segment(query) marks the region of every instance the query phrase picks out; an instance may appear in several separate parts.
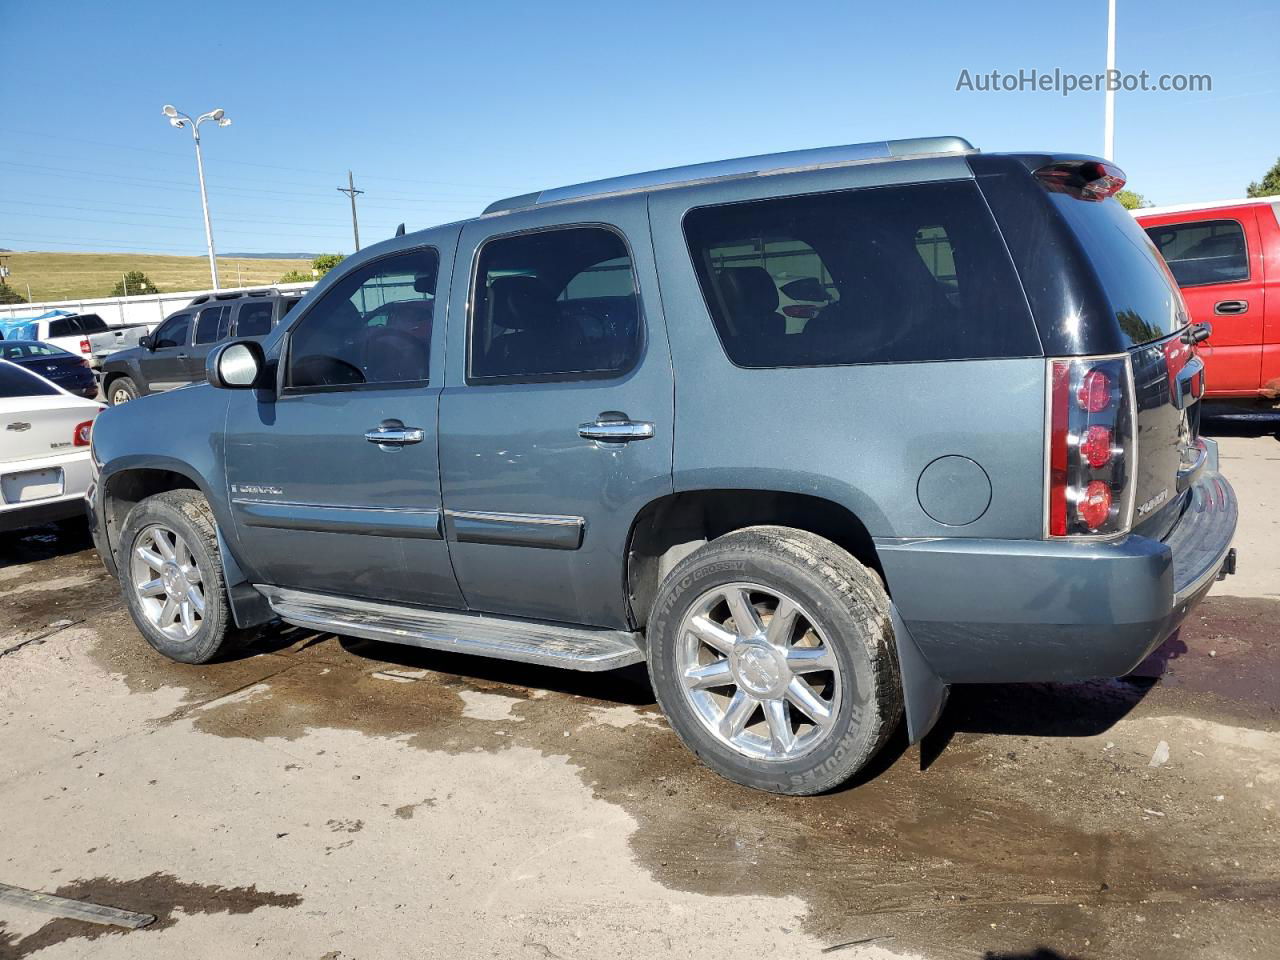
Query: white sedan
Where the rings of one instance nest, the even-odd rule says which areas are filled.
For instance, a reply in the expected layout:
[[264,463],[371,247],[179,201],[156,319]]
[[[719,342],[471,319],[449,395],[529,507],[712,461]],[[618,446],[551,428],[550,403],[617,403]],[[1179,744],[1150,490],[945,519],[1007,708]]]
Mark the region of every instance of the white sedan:
[[0,360],[0,532],[85,514],[84,496],[91,480],[90,436],[94,420],[105,405],[71,394],[34,373],[7,360]]

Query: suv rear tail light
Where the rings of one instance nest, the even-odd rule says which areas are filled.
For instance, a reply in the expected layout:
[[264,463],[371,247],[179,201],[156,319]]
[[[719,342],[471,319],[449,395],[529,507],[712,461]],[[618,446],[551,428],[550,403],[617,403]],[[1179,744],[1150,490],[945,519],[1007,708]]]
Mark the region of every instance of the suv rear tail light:
[[1134,425],[1136,413],[1132,370],[1128,356],[1048,360],[1046,455],[1047,472],[1046,533],[1049,537],[1112,537],[1128,532],[1132,524],[1136,454]]
[[90,420],[81,423],[76,426],[73,433],[73,446],[78,447],[86,447],[91,445],[91,434],[94,421]]
[[1068,194],[1082,200],[1099,201],[1112,196],[1125,186],[1127,174],[1112,164],[1096,160],[1058,162],[1041,168],[1035,172],[1036,178],[1049,190]]

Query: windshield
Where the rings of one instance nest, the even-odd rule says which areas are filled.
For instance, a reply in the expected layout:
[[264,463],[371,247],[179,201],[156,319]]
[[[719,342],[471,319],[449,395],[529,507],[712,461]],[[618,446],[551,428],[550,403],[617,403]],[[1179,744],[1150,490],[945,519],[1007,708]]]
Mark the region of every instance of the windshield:
[[0,362],[0,398],[58,395],[59,391],[55,386],[42,378],[14,364]]
[[1133,346],[1168,336],[1189,323],[1185,306],[1165,263],[1149,237],[1117,200],[1109,199],[1100,202],[1081,200],[1064,193],[1048,193],[1049,198],[1080,240],[1096,271],[1121,330]]

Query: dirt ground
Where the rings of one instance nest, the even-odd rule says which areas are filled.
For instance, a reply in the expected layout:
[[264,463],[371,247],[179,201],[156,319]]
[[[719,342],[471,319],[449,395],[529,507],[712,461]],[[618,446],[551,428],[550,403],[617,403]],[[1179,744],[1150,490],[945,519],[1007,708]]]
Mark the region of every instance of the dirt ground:
[[[86,536],[50,527],[0,542],[0,882],[155,915],[156,923],[135,931],[59,919],[0,903],[0,958],[160,958],[293,957],[323,960],[435,957],[593,958],[796,957],[1060,960],[1280,957],[1280,443],[1271,432],[1224,427],[1223,465],[1241,497],[1240,576],[1219,585],[1187,624],[1129,678],[1070,685],[955,687],[941,724],[921,747],[907,748],[901,733],[866,776],[834,795],[798,800],[751,792],[715,777],[682,748],[659,714],[642,670],[577,674],[281,629],[265,631],[244,657],[208,667],[181,667],[150,651],[134,629]],[[1162,742],[1168,761],[1151,765]]]

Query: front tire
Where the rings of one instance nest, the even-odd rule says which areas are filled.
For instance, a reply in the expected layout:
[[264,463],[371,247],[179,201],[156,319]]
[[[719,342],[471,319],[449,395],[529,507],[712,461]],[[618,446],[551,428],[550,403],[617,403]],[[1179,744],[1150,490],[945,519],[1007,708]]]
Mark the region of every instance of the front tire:
[[902,694],[887,594],[876,576],[837,545],[808,531],[762,525],[730,533],[702,547],[676,565],[658,589],[648,627],[649,668],[656,696],[673,728],[689,748],[717,773],[740,784],[775,793],[810,796],[843,784],[870,761],[892,733],[902,713]]
[[192,490],[172,490],[144,499],[129,512],[121,537],[118,564],[123,595],[136,626],[153,648],[176,662],[198,664],[212,661],[232,645],[234,623],[228,602],[212,512],[203,496]]
[[129,376],[121,376],[111,380],[106,390],[106,400],[110,406],[122,405],[135,399],[139,396],[140,392],[135,382]]

